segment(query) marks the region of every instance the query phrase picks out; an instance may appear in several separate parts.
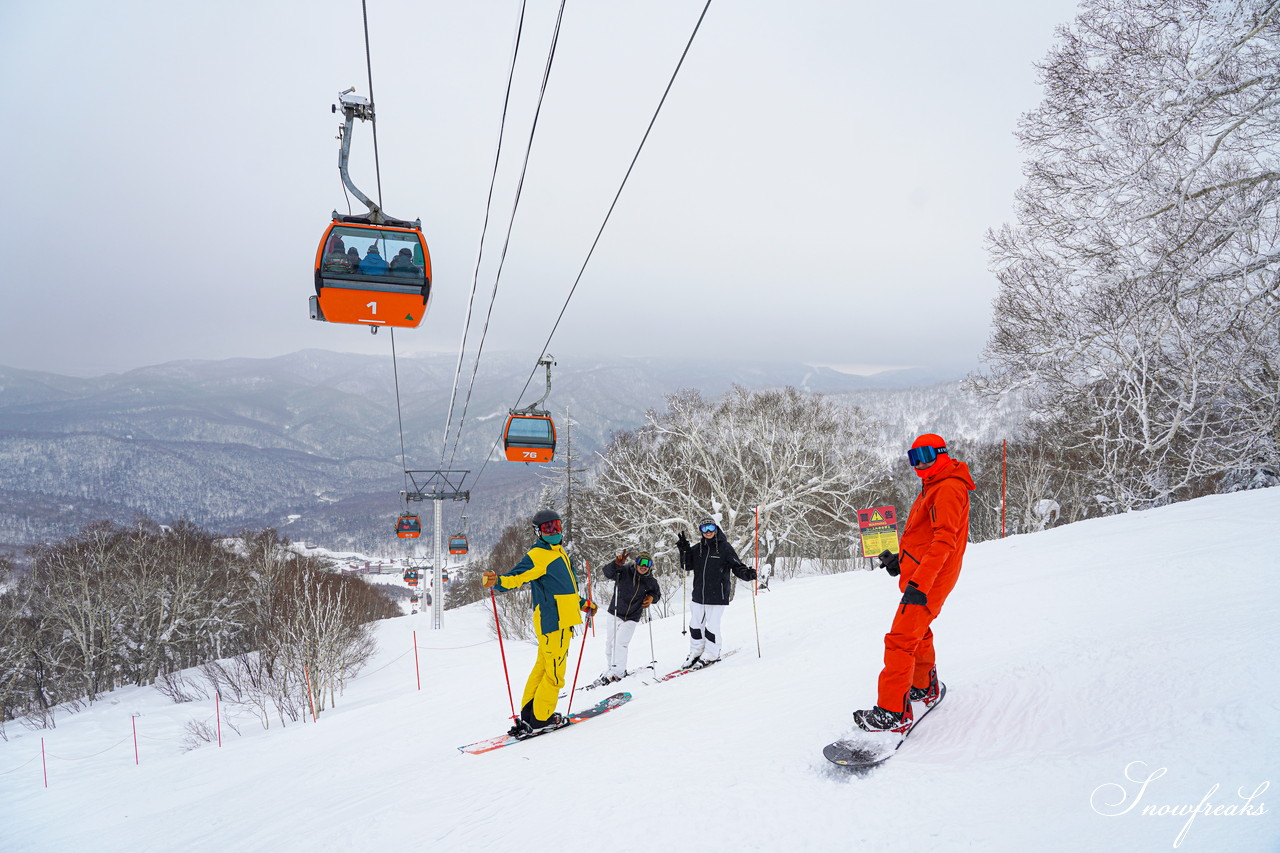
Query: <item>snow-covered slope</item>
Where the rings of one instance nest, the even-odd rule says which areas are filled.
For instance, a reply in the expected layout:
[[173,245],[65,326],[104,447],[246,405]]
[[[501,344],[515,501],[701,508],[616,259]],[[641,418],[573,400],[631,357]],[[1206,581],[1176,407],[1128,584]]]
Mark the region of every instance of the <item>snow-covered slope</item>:
[[[898,594],[883,571],[797,579],[752,599],[741,595],[729,609],[723,631],[737,655],[712,669],[659,685],[627,684],[635,700],[596,721],[478,757],[455,749],[504,729],[509,704],[497,643],[489,637],[484,606],[448,612],[444,631],[431,631],[425,614],[381,623],[379,658],[319,720],[269,729],[241,719],[239,736],[223,727],[224,744],[182,752],[183,726],[191,718],[213,720],[212,700],[174,706],[149,689],[125,689],[41,732],[9,725],[9,742],[0,744],[0,850],[15,851],[606,850],[926,850],[1035,851],[1159,850],[1255,851],[1280,849],[1280,822],[1269,785],[1280,768],[1280,688],[1272,670],[1280,648],[1279,489],[1219,496],[970,547],[961,581],[935,626],[946,700],[888,764],[862,777],[827,764],[820,748],[848,728],[850,711],[873,702],[883,636]],[[686,652],[679,613],[652,625],[653,646],[661,669],[671,669]],[[531,645],[506,648],[517,695],[534,654]],[[583,682],[601,669],[603,637],[586,639]],[[651,635],[643,625],[632,642],[631,663],[648,661]],[[412,635],[417,631],[423,689],[416,690]],[[136,714],[141,764],[135,764],[130,717]],[[48,788],[42,784],[41,737],[48,751]],[[757,656],[753,617],[758,616],[762,656]]]

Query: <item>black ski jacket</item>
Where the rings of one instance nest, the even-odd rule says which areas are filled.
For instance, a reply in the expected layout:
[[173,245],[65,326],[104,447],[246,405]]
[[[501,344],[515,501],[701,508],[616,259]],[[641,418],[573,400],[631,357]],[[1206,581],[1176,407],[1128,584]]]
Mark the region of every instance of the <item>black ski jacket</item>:
[[651,595],[654,602],[660,600],[660,587],[651,570],[643,575],[632,565],[618,566],[613,560],[606,562],[603,570],[606,578],[615,581],[613,597],[607,611],[623,621],[639,621],[643,612],[643,599],[645,595]]
[[731,572],[742,580],[755,580],[756,572],[741,562],[722,530],[717,529],[715,536],[709,541],[701,537],[680,555],[685,570],[694,572],[692,598],[694,603],[705,605],[725,605],[729,603],[732,590]]

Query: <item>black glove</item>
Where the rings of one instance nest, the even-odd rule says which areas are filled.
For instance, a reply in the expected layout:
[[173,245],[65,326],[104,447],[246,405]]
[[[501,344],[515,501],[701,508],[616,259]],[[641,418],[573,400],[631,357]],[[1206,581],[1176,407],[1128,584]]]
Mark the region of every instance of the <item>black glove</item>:
[[925,593],[920,590],[914,581],[910,581],[905,591],[901,600],[901,605],[919,605],[923,606],[927,605],[927,597]]
[[898,554],[885,550],[878,555],[881,567],[886,569],[889,574],[894,577],[899,576],[900,572],[899,562],[900,558]]
[[687,539],[683,530],[681,530],[678,534],[676,546],[681,553],[689,552],[691,546]]

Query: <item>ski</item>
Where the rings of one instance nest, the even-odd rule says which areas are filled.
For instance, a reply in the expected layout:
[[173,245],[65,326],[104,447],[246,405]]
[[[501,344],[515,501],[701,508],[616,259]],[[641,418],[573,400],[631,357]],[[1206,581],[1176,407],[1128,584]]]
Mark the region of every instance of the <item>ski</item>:
[[834,764],[855,769],[876,767],[892,757],[910,734],[942,701],[946,694],[945,684],[939,684],[940,690],[938,699],[915,719],[905,733],[899,734],[888,732],[867,732],[857,731],[851,736],[828,745],[823,750],[824,756]]
[[502,735],[468,745],[457,747],[462,752],[472,754],[480,754],[544,735],[585,721],[621,706],[632,699],[630,692],[622,692],[601,700],[595,705],[584,710],[570,714],[560,726],[545,729],[523,737],[518,737],[508,734]]
[[[596,689],[603,686],[609,686],[617,683],[626,678],[637,674],[645,670],[655,671],[654,668],[655,661],[647,665],[628,671],[616,681],[612,681],[604,682],[599,679],[581,687],[576,688],[575,692],[579,693]],[[561,693],[559,699],[568,698],[568,691]]]
[[657,678],[653,683],[661,683],[675,678],[684,675],[704,669],[715,664],[736,653],[737,649],[733,649],[724,653],[721,658],[717,660],[699,667],[678,669],[672,672]]

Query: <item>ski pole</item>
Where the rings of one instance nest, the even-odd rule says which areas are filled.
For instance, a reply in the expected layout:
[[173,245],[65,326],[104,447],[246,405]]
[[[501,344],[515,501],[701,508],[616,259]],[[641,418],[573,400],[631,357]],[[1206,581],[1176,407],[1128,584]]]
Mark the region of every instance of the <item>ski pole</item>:
[[759,506],[757,505],[755,509],[755,571],[756,577],[753,582],[753,592],[752,596],[753,608],[753,619],[755,623],[755,627],[757,643],[758,658],[762,657],[760,648],[760,644],[756,598],[758,594],[759,570],[760,570],[759,555]]
[[646,609],[646,620],[648,623],[651,645],[651,663],[656,662],[656,655],[654,651],[654,645],[652,623],[652,618],[650,613]]
[[491,589],[491,601],[493,605],[497,634],[506,682],[511,710],[511,719],[516,721],[517,717],[514,708],[514,702],[502,638],[502,635],[496,602],[496,596],[494,590]]
[[683,564],[682,567],[682,587],[683,591],[682,614],[682,635],[686,635],[687,607],[688,603],[687,584],[688,572],[684,570]]
[[569,699],[565,714],[566,717],[570,716],[573,698],[583,655],[585,648],[587,636],[586,627],[593,626],[594,618],[594,614],[589,613],[586,618],[580,650],[579,657],[575,670],[574,678],[569,695]]
[[758,616],[756,606],[756,593],[753,592],[752,598],[753,606],[753,618],[755,622],[755,628],[757,643],[758,658],[762,657],[760,646],[760,640],[758,620]]

